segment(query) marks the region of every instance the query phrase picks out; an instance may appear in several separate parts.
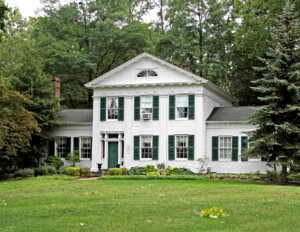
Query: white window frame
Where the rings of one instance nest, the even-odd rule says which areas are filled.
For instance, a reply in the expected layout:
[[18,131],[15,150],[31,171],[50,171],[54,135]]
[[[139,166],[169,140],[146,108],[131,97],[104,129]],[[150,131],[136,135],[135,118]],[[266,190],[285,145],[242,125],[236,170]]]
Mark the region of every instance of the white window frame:
[[[151,135],[141,135],[140,138],[140,160],[148,160],[146,161],[152,160],[153,156],[153,136]],[[150,146],[149,148],[151,149],[151,157],[143,158],[143,154],[142,150],[143,148],[147,148],[149,147],[144,147],[142,146],[143,144],[143,138],[149,138],[150,140]]]
[[[175,98],[176,98],[175,101],[175,119],[178,120],[188,120],[188,112],[189,108],[188,101],[188,95],[176,95]],[[179,116],[177,112],[177,108],[184,108],[182,107],[177,106],[178,102],[179,102],[178,99],[180,97],[186,97],[187,99],[187,107],[186,105],[187,111],[187,116],[183,118],[179,117],[177,116]]]
[[59,156],[57,149],[58,149],[58,142],[60,139],[64,139],[65,141],[65,145],[64,149],[66,153],[66,137],[64,136],[58,136],[60,137],[55,137],[55,156],[56,156],[62,159],[63,160],[65,160],[65,157],[63,157]]
[[[108,121],[118,121],[119,115],[119,106],[118,97],[107,97],[106,100],[106,117]],[[118,115],[116,119],[109,119],[109,112],[108,114],[109,110],[117,110]],[[117,103],[117,108],[109,108],[109,99],[112,99],[115,98]]]
[[[232,136],[226,135],[221,135],[223,136],[219,136],[219,160],[222,161],[231,161],[232,157]],[[228,146],[224,146],[221,147],[221,140],[225,138],[230,138],[230,145],[229,147],[227,142],[227,144],[226,145]],[[230,151],[229,153],[229,157],[225,158],[221,158],[221,149],[223,150],[223,155],[224,153],[225,148],[226,149],[228,153],[228,149]],[[224,142],[223,143],[224,145]]]
[[[188,135],[175,135],[175,160],[188,160]],[[186,148],[186,158],[178,158],[177,153],[177,148],[179,148],[177,145],[177,144],[179,137],[185,137],[186,141],[186,146],[184,147],[179,147],[182,148]]]
[[143,99],[144,97],[144,99],[147,98],[151,99],[152,107],[151,106],[151,113],[147,113],[145,114],[150,114],[150,120],[152,120],[153,116],[153,96],[141,96],[140,101],[140,110],[141,120],[143,120],[142,116],[144,113],[143,114],[143,109],[150,109],[150,108],[144,108],[142,107]]
[[[80,137],[79,152],[80,150],[79,154],[80,156],[80,160],[90,160],[90,159],[92,152],[92,142],[91,144],[92,140],[92,137]],[[90,151],[90,157],[86,158],[83,158],[82,155],[82,149],[84,149],[82,146],[82,139],[89,139],[90,143],[90,149],[89,147]]]
[[[138,69],[137,71],[136,78],[139,79],[149,79],[158,78],[159,75],[158,70],[157,68],[146,68],[142,69]],[[147,72],[147,76],[142,77],[138,77],[138,75],[142,72],[145,71]],[[150,75],[149,77],[149,71],[153,71],[156,72],[157,75],[156,76],[152,76]]]

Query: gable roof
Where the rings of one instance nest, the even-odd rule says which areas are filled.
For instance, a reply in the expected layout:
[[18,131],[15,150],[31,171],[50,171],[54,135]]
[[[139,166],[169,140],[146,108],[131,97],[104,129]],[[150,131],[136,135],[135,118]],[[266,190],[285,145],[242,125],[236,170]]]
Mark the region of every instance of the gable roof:
[[92,124],[93,120],[93,110],[91,109],[64,109],[59,113],[59,117],[60,121],[66,124]]
[[170,68],[182,73],[183,73],[195,79],[195,81],[196,81],[200,83],[205,83],[209,81],[205,79],[192,73],[165,61],[161,59],[149,54],[145,52],[141,54],[128,61],[121,65],[113,69],[99,77],[85,84],[85,87],[91,88],[95,87],[95,85],[101,81],[118,72],[126,68],[132,64],[135,63],[144,58],[148,58],[159,63],[169,67]]
[[264,106],[243,106],[241,107],[215,107],[210,115],[206,121],[211,122],[247,122],[249,121],[249,117],[257,110],[262,108]]

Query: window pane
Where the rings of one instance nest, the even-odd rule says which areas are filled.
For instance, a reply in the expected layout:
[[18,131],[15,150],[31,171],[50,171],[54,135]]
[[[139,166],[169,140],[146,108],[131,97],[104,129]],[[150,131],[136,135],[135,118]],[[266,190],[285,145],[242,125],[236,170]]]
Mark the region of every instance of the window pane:
[[81,138],[81,158],[90,158],[91,150],[91,138]]
[[188,107],[188,97],[186,96],[177,96],[176,101],[176,106],[179,107]]
[[141,139],[141,157],[144,158],[150,158],[148,159],[152,158],[152,136],[142,136]]

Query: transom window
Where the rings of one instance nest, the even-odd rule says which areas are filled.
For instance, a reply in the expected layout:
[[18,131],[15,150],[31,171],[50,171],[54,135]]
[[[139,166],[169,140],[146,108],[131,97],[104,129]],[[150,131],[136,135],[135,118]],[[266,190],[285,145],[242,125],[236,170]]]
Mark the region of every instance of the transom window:
[[137,77],[154,77],[158,76],[157,72],[151,69],[150,70],[146,70],[140,71],[137,75]]
[[61,158],[65,158],[66,156],[66,137],[60,137],[56,138],[56,152],[57,156]]
[[188,117],[188,96],[176,96],[176,118],[179,119],[184,119]]
[[90,158],[91,156],[91,138],[81,138],[81,158],[86,159],[86,158]]
[[153,98],[152,96],[149,96],[145,97],[141,97],[141,113],[144,114],[152,114],[153,102]]
[[118,119],[118,97],[108,97],[107,100],[107,118],[110,119]]
[[232,152],[232,137],[228,136],[222,136],[224,137],[220,137],[220,147],[219,145],[220,153],[220,159],[226,159],[231,160]]
[[141,158],[144,159],[152,159],[152,136],[141,136]]
[[176,136],[176,158],[179,159],[187,159],[188,155],[187,153],[188,149],[188,136]]

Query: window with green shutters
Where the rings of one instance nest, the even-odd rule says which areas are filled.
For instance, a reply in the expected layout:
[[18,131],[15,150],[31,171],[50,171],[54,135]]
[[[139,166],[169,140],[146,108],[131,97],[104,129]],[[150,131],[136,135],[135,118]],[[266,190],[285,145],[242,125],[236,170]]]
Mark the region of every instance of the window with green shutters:
[[169,120],[175,120],[175,95],[170,95],[169,98]]
[[79,151],[79,137],[74,137],[73,140],[73,149],[75,152],[75,150]]
[[101,97],[100,100],[100,121],[106,121],[106,97]]
[[134,160],[139,160],[140,158],[140,136],[134,136]]
[[153,96],[153,118],[152,116],[153,120],[159,120],[159,96]]
[[218,161],[219,157],[219,137],[217,136],[213,136],[212,139],[212,161]]
[[119,105],[118,110],[118,121],[124,121],[124,97],[118,97],[118,101]]
[[140,119],[140,96],[135,96],[134,99],[134,119],[135,121],[139,121]]
[[241,139],[241,161],[248,161],[248,157],[247,157],[244,155],[243,154],[244,151],[248,149],[248,137],[246,136],[242,136]]
[[238,136],[233,136],[232,139],[232,161],[238,161]]
[[189,95],[188,102],[188,118],[189,120],[193,120],[195,117],[195,95]]
[[173,135],[169,135],[168,138],[168,148],[169,160],[175,160],[175,136]]

